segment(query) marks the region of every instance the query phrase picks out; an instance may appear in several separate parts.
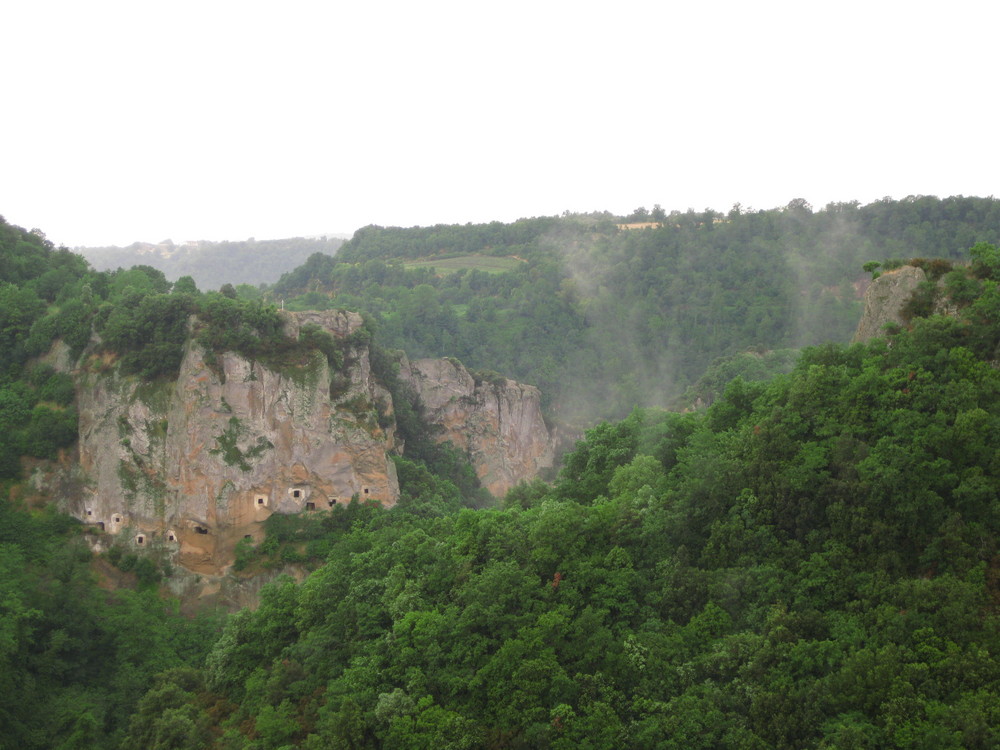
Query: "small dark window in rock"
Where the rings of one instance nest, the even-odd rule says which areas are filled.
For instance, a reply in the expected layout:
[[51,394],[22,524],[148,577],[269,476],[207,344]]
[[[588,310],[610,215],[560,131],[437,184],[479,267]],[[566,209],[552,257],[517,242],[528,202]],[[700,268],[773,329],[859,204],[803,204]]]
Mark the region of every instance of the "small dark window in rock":
[[367,495],[369,494],[369,488],[365,487],[367,488],[364,488],[364,494]]
[[169,533],[167,537],[168,541],[172,542],[176,541],[176,537],[174,533]]
[[140,535],[139,534],[136,538],[136,543],[139,545],[143,545],[145,540],[144,536]]
[[315,503],[311,502],[308,502],[305,504],[306,510],[311,510],[309,511],[315,510]]
[[301,497],[301,490],[297,489],[293,490],[293,498],[297,498],[296,499]]
[[97,525],[100,530],[105,530],[105,523],[103,522],[98,522]]
[[91,516],[93,515],[93,511],[91,509],[87,509],[86,514],[87,516]]
[[196,533],[205,535],[208,534],[208,529],[203,527],[197,526],[196,525],[195,530]]
[[338,501],[337,498],[333,498],[328,501],[328,506],[332,507],[337,504]]
[[121,517],[116,515],[116,516],[113,517],[113,522],[116,523],[121,523],[122,519]]

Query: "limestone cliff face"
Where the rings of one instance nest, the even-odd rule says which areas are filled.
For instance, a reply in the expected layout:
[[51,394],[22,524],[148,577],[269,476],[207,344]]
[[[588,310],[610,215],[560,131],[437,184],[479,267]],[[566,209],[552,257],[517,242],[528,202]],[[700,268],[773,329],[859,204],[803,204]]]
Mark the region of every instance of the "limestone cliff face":
[[[245,537],[257,541],[263,538],[262,522],[273,513],[296,513],[329,508],[356,495],[391,505],[399,497],[394,465],[387,454],[393,447],[392,429],[379,426],[391,422],[391,398],[371,376],[367,346],[349,348],[346,372],[334,373],[320,353],[302,365],[275,370],[231,352],[211,358],[193,341],[186,350],[177,381],[150,385],[117,374],[116,370],[80,373],[78,394],[80,465],[86,488],[71,510],[84,522],[102,525],[106,532],[129,539],[137,547],[163,547],[187,570],[208,575],[222,574],[232,562],[236,543]],[[345,338],[362,324],[359,315],[328,312],[286,316],[287,333],[297,335],[300,326],[313,322],[336,337]]]
[[903,306],[920,284],[927,279],[923,270],[913,266],[906,265],[883,273],[867,288],[864,299],[864,311],[852,341],[862,342],[881,335],[884,326],[891,323],[905,325],[900,313]]
[[[304,361],[267,365],[232,352],[217,354],[205,351],[190,338],[176,380],[148,383],[120,374],[112,358],[91,356],[76,373],[79,420],[79,466],[35,484],[60,487],[61,505],[81,520],[107,532],[95,537],[98,548],[117,542],[168,556],[183,574],[169,582],[186,600],[216,597],[238,603],[254,593],[245,582],[227,576],[240,540],[262,541],[264,521],[273,514],[311,513],[347,502],[354,496],[392,506],[400,494],[391,452],[397,450],[391,394],[373,376],[366,340],[352,336],[363,324],[359,314],[331,311],[285,314],[285,333],[295,339],[305,325],[315,325],[341,341],[345,365],[335,372],[318,350]],[[478,383],[462,365],[449,360],[408,361],[403,357],[400,375],[423,401],[429,423],[441,426],[440,437],[467,451],[485,487],[497,496],[553,464],[553,441],[541,417],[539,390],[502,378]]]
[[542,418],[538,388],[503,378],[479,382],[457,361],[446,359],[421,359],[410,362],[403,359],[399,376],[412,387],[422,403],[427,421],[442,428],[435,438],[441,441],[449,440],[459,449],[467,452],[483,486],[496,496],[501,497],[518,482],[535,477],[541,470],[552,467],[554,459],[554,441]]

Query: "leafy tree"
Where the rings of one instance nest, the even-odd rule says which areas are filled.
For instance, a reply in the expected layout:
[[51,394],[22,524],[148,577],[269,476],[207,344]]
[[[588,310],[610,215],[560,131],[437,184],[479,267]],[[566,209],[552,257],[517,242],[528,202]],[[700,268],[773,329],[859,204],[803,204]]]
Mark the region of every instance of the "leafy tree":
[[985,242],[980,242],[973,246],[969,251],[972,261],[973,272],[980,278],[989,279],[1000,282],[1000,250],[995,245]]
[[182,276],[174,282],[171,291],[175,294],[180,294],[197,295],[199,291],[195,282],[191,276],[185,275],[187,276]]

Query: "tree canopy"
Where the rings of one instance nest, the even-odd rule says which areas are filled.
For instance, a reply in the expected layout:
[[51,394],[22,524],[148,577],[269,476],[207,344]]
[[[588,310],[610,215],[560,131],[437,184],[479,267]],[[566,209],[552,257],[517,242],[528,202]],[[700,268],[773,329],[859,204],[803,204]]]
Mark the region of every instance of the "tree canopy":
[[[599,214],[524,219],[517,222],[405,228],[371,226],[358,231],[335,257],[315,256],[266,291],[292,309],[343,307],[368,313],[379,343],[417,357],[454,356],[475,369],[491,369],[541,388],[549,415],[559,421],[587,425],[600,418],[622,418],[635,406],[672,406],[717,359],[849,340],[861,313],[862,265],[876,257],[894,262],[921,257],[965,258],[965,250],[978,242],[999,243],[1000,201],[989,199],[916,197],[898,201],[831,204],[817,211],[801,200],[779,209],[657,213],[622,218]],[[510,270],[498,270],[490,261],[499,256],[517,261]]]
[[[246,576],[294,564],[312,572],[300,584],[285,576],[264,587],[256,610],[185,620],[156,586],[168,567],[113,545],[98,557],[90,552],[87,530],[68,517],[24,503],[19,460],[54,457],[74,441],[73,379],[42,358],[57,338],[75,352],[99,351],[139,377],[167,377],[174,348],[195,314],[204,345],[271,357],[280,346],[305,345],[335,360],[342,353],[314,330],[294,344],[281,344],[273,305],[170,283],[153,268],[100,274],[68,259],[37,235],[0,222],[5,264],[0,286],[0,335],[6,336],[0,394],[0,463],[7,491],[0,504],[0,718],[5,744],[27,748],[118,747],[253,749],[300,747],[610,748],[995,747],[1000,743],[1000,369],[1000,282],[995,241],[970,230],[970,266],[917,260],[935,281],[915,294],[911,322],[867,343],[807,346],[792,365],[780,351],[716,361],[693,393],[714,395],[709,407],[684,414],[645,407],[587,430],[553,483],[522,484],[496,506],[478,509],[458,458],[427,443],[396,461],[402,499],[391,509],[357,500],[306,516],[271,516],[264,541],[239,548],[236,565]],[[332,265],[329,274],[365,278],[395,306],[371,317],[376,336],[417,319],[409,338],[429,348],[462,341],[462,328],[444,325],[449,319],[508,320],[530,313],[517,341],[531,341],[545,320],[583,347],[595,307],[609,302],[600,285],[587,297],[541,251],[515,272],[434,274],[378,260]],[[742,226],[733,215],[665,216],[665,226],[632,232],[580,221],[568,236],[598,235],[583,255],[632,247],[601,281],[650,295],[659,255],[697,277],[700,271],[660,233],[724,234]],[[909,215],[926,217],[924,235],[940,239],[944,219],[958,238],[992,202],[918,200],[889,205],[829,207],[819,213],[802,204],[751,216],[761,223],[830,221],[840,213],[907,237]],[[497,292],[458,303],[443,295],[466,285]],[[782,281],[744,284],[757,295],[782,294]],[[394,389],[387,356],[376,346],[372,362]],[[66,271],[59,282],[39,282],[55,268]],[[95,585],[118,578],[117,593]]]

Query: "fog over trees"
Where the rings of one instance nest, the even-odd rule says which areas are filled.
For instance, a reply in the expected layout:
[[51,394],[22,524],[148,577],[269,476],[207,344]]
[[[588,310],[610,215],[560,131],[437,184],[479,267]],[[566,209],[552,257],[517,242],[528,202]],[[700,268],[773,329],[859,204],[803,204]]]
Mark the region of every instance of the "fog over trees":
[[86,258],[96,270],[113,270],[142,264],[160,270],[171,282],[189,276],[201,289],[216,289],[227,283],[235,285],[244,284],[254,286],[274,280],[305,262],[314,253],[334,255],[344,239],[332,236],[319,238],[294,238],[274,240],[257,240],[213,242],[207,241],[195,241],[176,244],[171,240],[155,243],[137,242],[125,247],[81,247],[74,250]]
[[[1000,242],[1000,202],[990,199],[917,197],[901,201],[832,204],[818,211],[798,200],[778,210],[666,213],[658,207],[623,217],[600,214],[525,219],[518,222],[412,228],[363,227],[334,257],[314,257],[269,288],[271,299],[282,299],[290,308],[343,307],[368,313],[380,343],[415,356],[455,356],[473,368],[494,370],[540,387],[553,417],[583,426],[598,418],[623,418],[634,405],[670,406],[717,359],[752,350],[760,353],[850,339],[861,313],[861,296],[870,276],[861,269],[866,261],[920,257],[960,258],[976,241]],[[476,259],[517,258],[508,272],[487,271]]]

